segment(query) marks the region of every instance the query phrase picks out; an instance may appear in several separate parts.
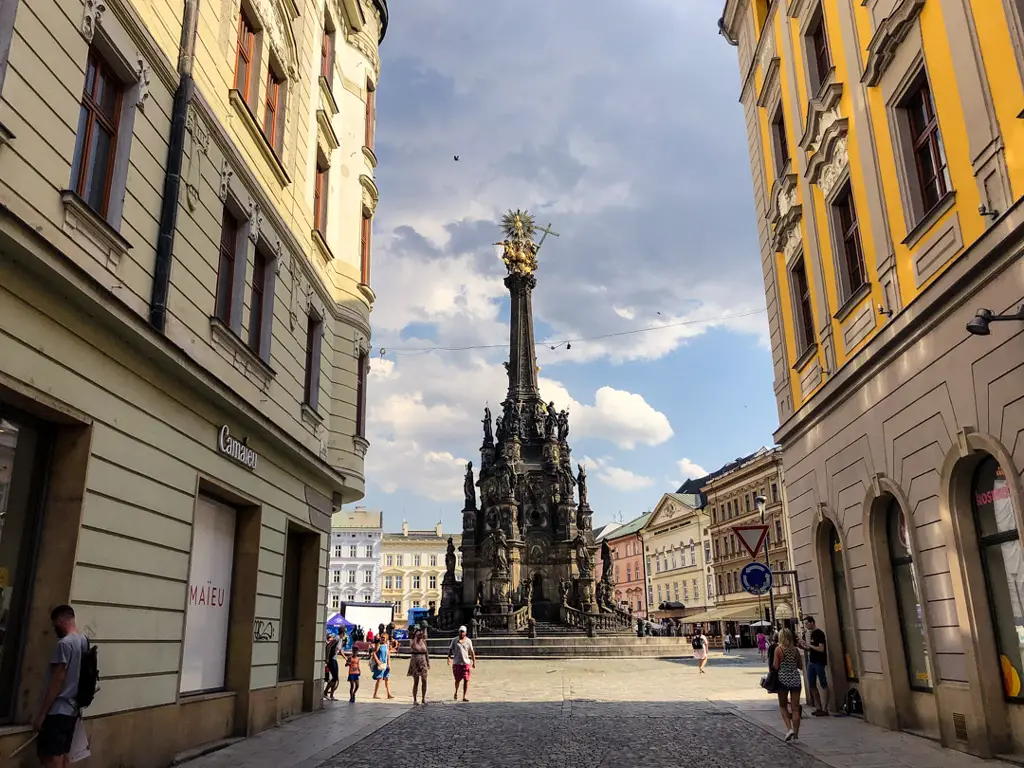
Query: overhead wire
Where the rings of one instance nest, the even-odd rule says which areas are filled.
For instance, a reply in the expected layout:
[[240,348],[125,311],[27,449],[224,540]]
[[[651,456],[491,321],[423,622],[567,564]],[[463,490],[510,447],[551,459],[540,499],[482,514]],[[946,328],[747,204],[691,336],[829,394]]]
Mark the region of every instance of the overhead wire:
[[[696,324],[713,324],[760,314],[766,312],[765,307],[754,310],[709,318],[691,319],[617,332],[590,336],[535,342],[536,347],[547,347],[554,349],[564,346],[568,347],[575,343],[595,341],[612,338],[617,338]],[[441,352],[456,352],[493,349],[504,349],[508,346],[507,342],[496,344],[484,344],[457,346],[448,346],[438,345],[422,347],[408,347],[404,348],[382,347],[380,353],[382,357],[390,354],[410,356]]]

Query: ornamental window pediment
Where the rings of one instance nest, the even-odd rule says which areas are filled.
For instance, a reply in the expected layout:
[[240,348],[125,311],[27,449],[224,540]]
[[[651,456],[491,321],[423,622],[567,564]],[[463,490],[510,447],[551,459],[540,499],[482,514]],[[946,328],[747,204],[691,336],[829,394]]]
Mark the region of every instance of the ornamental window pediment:
[[823,91],[821,97],[811,102],[805,131],[800,145],[810,156],[804,174],[810,183],[818,185],[825,196],[829,195],[848,164],[847,143],[848,119],[840,115],[839,107],[843,86],[839,83],[830,83]]
[[284,0],[252,0],[252,6],[271,51],[289,79],[294,80],[297,76],[297,64],[298,60],[297,45],[292,24],[293,17]]
[[867,46],[868,56],[862,82],[869,86],[878,85],[895,56],[900,45],[910,32],[922,9],[926,0],[898,0],[889,15],[880,22]]
[[836,131],[836,126],[845,133],[847,120],[840,115],[839,106],[844,86],[840,83],[831,82],[824,87],[820,96],[809,103],[806,123],[804,132],[800,142],[801,149],[810,154],[818,152],[828,132]]
[[771,190],[770,201],[769,219],[773,227],[773,246],[777,252],[783,252],[789,260],[799,249],[801,244],[800,227],[802,208],[797,199],[797,175],[788,174],[776,180]]

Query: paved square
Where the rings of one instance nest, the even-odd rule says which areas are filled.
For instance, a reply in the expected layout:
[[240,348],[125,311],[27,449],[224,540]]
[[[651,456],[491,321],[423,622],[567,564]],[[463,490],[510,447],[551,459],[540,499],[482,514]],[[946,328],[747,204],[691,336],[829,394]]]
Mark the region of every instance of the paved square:
[[[532,768],[540,764],[583,767],[627,764],[638,767],[687,764],[710,768],[758,763],[796,768],[819,768],[825,764],[767,734],[764,730],[709,700],[726,683],[731,699],[737,696],[737,677],[754,687],[749,694],[767,699],[757,686],[761,665],[721,662],[701,676],[690,662],[644,659],[482,661],[471,683],[470,703],[452,703],[453,684],[447,666],[433,662],[430,696],[434,703],[419,707],[323,763],[324,768],[371,764],[387,754],[389,760],[407,758],[419,768],[483,768]],[[399,676],[395,684],[405,694],[409,679]]]

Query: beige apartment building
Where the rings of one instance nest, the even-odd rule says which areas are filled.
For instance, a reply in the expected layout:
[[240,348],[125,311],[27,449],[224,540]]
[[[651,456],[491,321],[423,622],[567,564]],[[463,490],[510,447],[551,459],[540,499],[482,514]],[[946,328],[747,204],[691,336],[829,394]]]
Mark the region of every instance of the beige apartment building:
[[450,537],[457,557],[456,578],[461,581],[462,575],[461,534],[444,535],[440,521],[433,530],[410,530],[407,522],[403,521],[400,533],[384,533],[381,549],[381,601],[395,605],[394,624],[399,627],[406,627],[408,609],[416,607],[440,609],[442,583],[445,573],[445,557]]
[[[712,570],[717,597],[715,611],[692,620],[717,623],[716,634],[739,636],[742,645],[751,645],[758,631],[750,625],[765,621],[772,622],[770,596],[756,596],[744,590],[741,578],[742,569],[753,560],[734,530],[735,526],[766,525],[767,563],[773,572],[774,621],[791,627],[799,610],[795,604],[791,578],[779,572],[792,569],[787,520],[785,513],[785,490],[783,481],[782,452],[777,448],[762,448],[755,453],[732,462],[706,477],[701,491],[706,499],[706,511],[710,519],[710,538],[713,564]],[[758,496],[766,500],[763,518],[757,504]],[[766,562],[765,550],[762,546],[756,560]]]
[[669,618],[688,621],[687,616],[705,611],[715,604],[710,579],[705,544],[710,520],[701,507],[701,499],[697,494],[668,493],[663,496],[640,530],[646,567],[647,591],[647,618],[656,622]]
[[[370,224],[377,196],[373,180],[374,91],[379,73],[377,47],[387,28],[386,0],[273,0],[155,3],[138,0],[4,0],[0,9],[0,542],[0,754],[9,754],[27,738],[54,638],[48,624],[52,605],[71,603],[81,628],[100,649],[102,686],[86,717],[95,765],[167,766],[180,751],[269,728],[289,715],[321,706],[319,692],[331,513],[364,495],[365,391],[370,332]],[[10,764],[35,765],[31,748]]]
[[1024,24],[1021,2],[937,0],[727,0],[719,28],[738,55],[773,359],[790,528],[804,611],[818,615],[827,633],[836,702],[851,688],[859,690],[867,720],[891,728],[925,734],[947,746],[985,756],[1024,756],[1024,552],[1021,531],[1024,526],[1024,415],[1020,394],[1024,386],[1024,166],[1018,156],[1024,137]]

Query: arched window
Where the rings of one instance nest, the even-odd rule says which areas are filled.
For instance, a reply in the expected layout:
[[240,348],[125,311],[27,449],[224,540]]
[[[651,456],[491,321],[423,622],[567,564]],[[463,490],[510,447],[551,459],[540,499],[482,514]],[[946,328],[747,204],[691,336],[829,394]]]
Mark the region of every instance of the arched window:
[[1022,701],[1021,680],[1024,675],[1024,664],[1020,638],[1024,637],[1024,562],[1010,492],[1002,468],[994,458],[989,457],[980,464],[975,473],[972,490],[974,516],[999,654],[1005,695],[1010,699]]
[[892,499],[887,514],[888,543],[894,580],[898,614],[910,685],[914,689],[931,691],[932,686],[931,662],[923,622],[923,607],[919,596],[906,518],[897,501]]
[[857,675],[854,656],[855,645],[854,640],[855,627],[851,608],[847,594],[847,581],[843,549],[836,527],[832,524],[829,536],[829,547],[833,584],[837,609],[845,671],[849,680],[857,680]]

